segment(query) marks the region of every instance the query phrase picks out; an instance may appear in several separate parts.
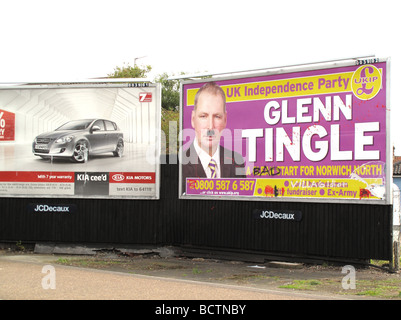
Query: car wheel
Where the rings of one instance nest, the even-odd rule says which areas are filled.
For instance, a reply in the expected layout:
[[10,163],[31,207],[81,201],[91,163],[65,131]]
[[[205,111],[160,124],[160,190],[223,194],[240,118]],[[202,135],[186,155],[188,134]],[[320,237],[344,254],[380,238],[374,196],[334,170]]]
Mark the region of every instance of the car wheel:
[[89,152],[88,145],[86,141],[80,140],[82,141],[78,141],[75,146],[72,158],[72,160],[79,163],[83,163],[88,161]]
[[115,151],[114,150],[113,155],[117,157],[121,157],[123,156],[124,148],[124,143],[121,139],[117,144]]

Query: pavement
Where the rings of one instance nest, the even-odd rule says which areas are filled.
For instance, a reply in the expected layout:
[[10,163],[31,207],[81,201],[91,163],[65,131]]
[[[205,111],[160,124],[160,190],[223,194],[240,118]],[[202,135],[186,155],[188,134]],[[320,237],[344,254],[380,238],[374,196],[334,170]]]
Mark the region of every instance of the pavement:
[[[401,283],[400,273],[390,273],[384,269],[368,267],[361,268],[346,266],[308,265],[297,263],[291,263],[271,261],[264,263],[251,263],[246,261],[207,259],[200,257],[166,256],[162,253],[147,250],[131,252],[111,251],[107,250],[91,254],[71,254],[37,253],[30,251],[18,252],[7,250],[0,250],[0,299],[11,300],[128,300],[255,300],[351,300],[400,299]],[[352,280],[357,286],[352,287]],[[382,290],[387,284],[388,289]]]

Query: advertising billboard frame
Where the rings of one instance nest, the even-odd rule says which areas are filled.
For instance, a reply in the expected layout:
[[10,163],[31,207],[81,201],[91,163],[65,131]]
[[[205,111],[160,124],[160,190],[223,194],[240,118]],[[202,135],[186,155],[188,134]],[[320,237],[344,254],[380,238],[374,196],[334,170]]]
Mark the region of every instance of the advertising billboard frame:
[[[45,178],[42,180],[48,184],[50,178],[59,181],[60,189],[50,193],[30,191],[26,192],[1,192],[0,197],[14,197],[88,199],[155,200],[160,199],[160,175],[161,165],[160,161],[161,145],[161,85],[144,78],[114,78],[110,79],[101,79],[53,82],[34,82],[0,83],[0,93],[25,92],[59,92],[67,96],[72,92],[84,92],[77,100],[82,99],[86,91],[98,92],[99,96],[95,98],[102,100],[110,111],[114,107],[120,119],[124,119],[124,112],[127,112],[127,119],[121,129],[119,123],[114,124],[116,132],[124,130],[124,151],[122,158],[115,150],[100,150],[96,154],[95,161],[86,159],[80,163],[72,164],[70,158],[65,157],[48,157],[35,153],[38,157],[33,155],[33,144],[31,141],[31,156],[35,158],[36,162],[40,162],[40,157],[51,163],[51,169],[42,171],[34,168],[31,172],[24,169],[7,170],[5,165],[6,159],[2,158],[3,167],[0,172],[1,179],[0,184],[25,184],[24,188],[31,188],[29,184],[40,185],[40,175]],[[127,143],[131,148],[136,141],[142,144],[138,149],[143,159],[149,160],[149,165],[143,166],[136,170],[135,163],[140,160],[131,158],[137,149],[130,148],[127,153]],[[73,179],[72,189],[77,188],[77,172],[82,179],[79,187],[83,190],[77,193],[71,192],[64,194],[60,191],[63,183]],[[116,164],[111,167],[107,167],[107,161],[112,161],[112,151],[114,158],[125,159],[123,169]],[[82,164],[101,161],[106,158],[101,171],[93,164],[84,168]],[[110,96],[118,97],[119,102],[117,107],[109,106]],[[92,115],[85,117],[111,120],[97,115],[102,112],[94,110]],[[7,141],[0,145],[9,149],[18,141]],[[111,121],[103,121],[106,131],[111,130],[107,125],[112,126],[113,120]],[[46,128],[51,131],[57,127],[40,124],[41,129]],[[60,167],[65,166],[60,170],[56,169],[57,165],[53,165],[54,158],[59,161]],[[40,111],[44,103],[36,107],[36,114],[45,113],[45,111]],[[67,171],[72,177],[62,177],[56,175]],[[54,173],[52,177],[45,177],[40,173]],[[112,186],[117,190],[117,185],[120,191],[107,191]],[[24,177],[14,179],[20,171]],[[116,175],[113,184],[109,182],[112,178],[111,174]],[[146,102],[146,114],[141,111]],[[19,130],[27,130],[20,125],[24,121],[20,121]],[[68,170],[67,165],[69,161],[72,169]],[[143,187],[143,194],[137,187]],[[130,118],[130,114],[135,113],[134,118]],[[143,94],[143,100],[141,100],[141,92],[148,94]],[[92,190],[88,189],[91,182]],[[17,150],[10,153],[17,154]],[[105,172],[108,178],[103,177]],[[97,193],[97,188],[102,191]],[[143,125],[135,127],[139,123]],[[107,97],[106,92],[111,94]],[[89,115],[90,111],[84,114]],[[89,101],[93,97],[88,97]],[[94,185],[99,182],[99,186]],[[26,123],[30,122],[27,118]]]
[[[390,58],[378,58],[369,56],[369,57],[345,59],[296,65],[281,67],[235,72],[224,74],[212,75],[208,74],[206,78],[195,78],[195,76],[182,76],[180,86],[180,126],[182,134],[180,141],[180,150],[179,155],[180,159],[179,170],[179,199],[232,200],[257,201],[304,202],[314,202],[319,203],[326,202],[356,204],[373,204],[388,205],[392,204],[392,143],[390,133]],[[198,90],[200,85],[212,82],[218,83],[223,82],[228,83],[227,86],[234,81],[245,83],[247,79],[254,78],[260,78],[267,82],[266,78],[272,76],[282,77],[289,76],[294,73],[310,72],[331,69],[353,67],[357,68],[363,66],[379,64],[377,63],[385,64],[386,75],[380,87],[385,87],[385,140],[386,145],[385,152],[386,161],[382,168],[385,174],[384,191],[385,197],[376,199],[360,196],[353,199],[306,197],[266,197],[235,195],[228,195],[230,196],[210,194],[186,194],[184,189],[183,174],[183,152],[187,146],[182,139],[186,137],[184,130],[190,127],[184,127],[184,107],[188,105],[183,101],[186,96],[185,91],[191,85],[198,85]],[[195,98],[193,92],[191,99]],[[380,134],[384,133],[380,128]]]

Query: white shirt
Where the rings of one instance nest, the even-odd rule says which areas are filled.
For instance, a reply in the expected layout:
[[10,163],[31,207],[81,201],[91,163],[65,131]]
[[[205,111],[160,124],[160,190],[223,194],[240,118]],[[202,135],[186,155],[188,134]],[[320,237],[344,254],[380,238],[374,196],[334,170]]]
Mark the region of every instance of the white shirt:
[[216,178],[220,178],[221,177],[220,170],[220,147],[218,147],[212,157],[200,147],[199,146],[198,142],[197,137],[195,137],[194,142],[194,146],[200,160],[203,168],[206,174],[207,178],[211,178],[211,169],[209,168],[209,164],[211,159],[214,159],[216,163]]

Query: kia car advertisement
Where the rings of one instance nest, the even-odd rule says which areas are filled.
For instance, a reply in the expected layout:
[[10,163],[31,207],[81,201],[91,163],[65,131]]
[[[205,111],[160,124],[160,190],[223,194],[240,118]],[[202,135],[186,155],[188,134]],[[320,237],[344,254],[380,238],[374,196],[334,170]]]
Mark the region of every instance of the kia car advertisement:
[[160,86],[146,82],[122,84],[90,84],[71,85],[67,84],[29,85],[14,86],[10,88],[0,88],[0,196],[87,198],[159,199],[160,117]]

